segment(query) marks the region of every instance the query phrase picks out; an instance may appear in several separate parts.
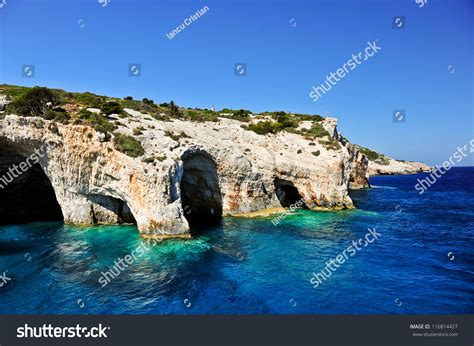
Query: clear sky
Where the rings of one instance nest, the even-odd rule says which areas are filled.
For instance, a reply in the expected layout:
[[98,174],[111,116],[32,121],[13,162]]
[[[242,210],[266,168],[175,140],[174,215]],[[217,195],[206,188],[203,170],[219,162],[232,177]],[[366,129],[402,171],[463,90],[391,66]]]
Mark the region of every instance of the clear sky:
[[[39,85],[75,91],[88,91],[117,97],[151,98],[158,102],[173,100],[181,106],[208,108],[245,108],[253,111],[278,110],[338,117],[340,131],[351,141],[397,158],[438,164],[450,157],[459,145],[464,145],[474,138],[473,60],[474,0],[430,0],[422,7],[414,0],[237,1],[72,0],[5,0],[6,4],[0,9],[0,83],[32,86]],[[322,84],[329,72],[334,72],[376,38],[382,50],[350,72],[319,100],[315,102],[308,96],[312,86]],[[170,40],[166,35],[199,9],[208,6],[209,11]],[[403,123],[393,123],[393,112],[397,109],[405,109],[407,120]],[[22,78],[22,65],[35,65],[35,78]],[[235,63],[247,63],[247,76],[234,76]],[[129,64],[141,64],[141,77],[129,77]],[[405,16],[404,29],[392,29],[394,16]],[[472,153],[461,165],[473,165],[474,161]]]

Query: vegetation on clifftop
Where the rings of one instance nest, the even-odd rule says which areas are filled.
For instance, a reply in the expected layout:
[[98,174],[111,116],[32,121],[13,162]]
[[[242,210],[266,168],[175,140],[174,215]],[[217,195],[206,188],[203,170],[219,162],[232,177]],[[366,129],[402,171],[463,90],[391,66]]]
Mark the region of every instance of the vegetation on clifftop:
[[[43,87],[37,87],[33,88],[7,85],[0,85],[0,94],[5,94],[11,102],[7,107],[7,114],[15,113],[26,116],[44,116],[47,110],[56,111],[56,107],[63,107],[71,120],[81,118],[79,114],[81,110],[93,108],[99,110],[102,116],[108,117],[114,114],[124,118],[130,116],[124,111],[125,107],[149,115],[160,121],[170,121],[174,119],[201,122],[215,122],[222,118],[226,118],[248,123],[248,129],[260,134],[275,133],[282,131],[294,132],[301,121],[311,121],[318,122],[324,119],[320,115],[297,114],[290,114],[282,111],[253,114],[250,110],[240,109],[236,110],[225,108],[220,111],[205,109],[180,107],[173,101],[156,104],[152,99],[134,100],[130,95],[122,99],[98,95],[90,92],[69,92],[59,89],[51,89]],[[41,102],[41,108],[33,104],[37,101]],[[48,120],[56,120],[50,112]],[[65,122],[64,115],[60,115],[61,122]]]
[[[90,92],[67,92],[63,90],[38,87],[33,88],[7,85],[0,85],[0,94],[5,94],[10,102],[6,108],[6,113],[27,116],[35,116],[65,124],[69,123],[87,125],[106,135],[106,140],[110,138],[113,131],[120,125],[125,126],[112,116],[116,115],[121,118],[134,118],[124,109],[131,109],[148,115],[160,121],[171,121],[175,119],[198,122],[217,122],[221,118],[232,119],[244,123],[242,127],[261,135],[276,134],[283,131],[300,135],[309,140],[317,141],[329,150],[339,149],[339,143],[324,128],[320,122],[325,119],[319,115],[297,114],[287,113],[283,111],[265,112],[254,114],[250,110],[240,109],[236,110],[225,108],[220,111],[212,109],[188,108],[180,107],[173,101],[156,104],[153,100],[146,98],[135,100],[130,95],[122,99],[98,95]],[[140,152],[140,146],[120,137],[116,146],[133,155]],[[143,134],[143,129],[134,129],[133,134],[138,137]],[[301,126],[303,122],[311,122],[311,127]]]
[[16,96],[8,106],[7,110],[21,114],[25,116],[31,116],[35,117],[39,116],[43,117],[48,111],[54,111],[54,109],[62,103],[60,97],[50,89],[42,87],[36,87],[26,90],[25,92],[17,93]]
[[134,158],[144,155],[145,151],[140,142],[135,139],[134,137],[126,135],[119,133],[114,133],[114,137],[113,141],[115,149],[125,154]]
[[92,126],[96,131],[107,134],[106,133],[114,131],[118,126],[111,122],[104,116],[90,111],[86,109],[82,109],[78,114],[78,118],[75,122],[75,124],[83,124]]
[[358,146],[358,148],[362,154],[363,153],[368,159],[368,160],[382,165],[388,165],[389,163],[389,159],[383,155],[376,152],[370,149],[364,147]]
[[[317,115],[290,114],[280,111],[278,112],[267,112],[263,113],[268,120],[241,126],[244,128],[255,132],[260,135],[273,134],[284,131],[300,135],[306,139],[311,141],[316,140],[328,150],[336,150],[340,148],[339,141],[331,136],[329,132],[324,128],[321,122],[324,118]],[[311,127],[300,127],[302,121],[311,121]]]

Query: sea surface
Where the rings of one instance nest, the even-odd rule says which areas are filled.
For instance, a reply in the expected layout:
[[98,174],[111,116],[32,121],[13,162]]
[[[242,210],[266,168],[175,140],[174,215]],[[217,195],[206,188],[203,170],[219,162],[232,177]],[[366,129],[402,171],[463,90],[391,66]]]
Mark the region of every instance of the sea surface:
[[[357,209],[334,212],[297,211],[275,226],[269,218],[253,219],[225,218],[220,225],[204,229],[192,240],[170,240],[148,248],[104,288],[98,281],[102,273],[114,266],[114,261],[147,244],[133,226],[76,227],[55,223],[35,223],[0,227],[0,274],[9,278],[5,282],[0,279],[0,313],[63,314],[225,314],[451,314],[474,313],[474,167],[452,169],[424,194],[420,196],[413,186],[425,175],[371,177],[372,189],[351,192]],[[342,253],[353,241],[365,236],[369,228],[375,228],[380,235],[377,240],[358,251],[335,270],[317,289],[310,282],[313,273],[324,269],[327,261]]]

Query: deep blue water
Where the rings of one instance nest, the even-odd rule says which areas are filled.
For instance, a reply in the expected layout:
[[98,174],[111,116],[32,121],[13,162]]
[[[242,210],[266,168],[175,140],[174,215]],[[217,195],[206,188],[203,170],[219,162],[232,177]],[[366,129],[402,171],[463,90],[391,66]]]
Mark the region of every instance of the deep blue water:
[[[114,259],[124,257],[144,242],[138,236],[136,228],[131,226],[114,226],[83,228],[54,223],[38,223],[0,227],[0,276],[5,271],[10,280],[0,288],[0,313],[110,313],[157,314],[182,313],[333,314],[373,313],[377,314],[438,313],[447,314],[474,313],[474,168],[453,168],[421,197],[414,188],[417,179],[426,175],[373,177],[373,189],[352,192],[357,210],[326,212],[299,211],[274,227],[270,218],[254,219],[225,218],[221,225],[205,230],[197,238],[186,241],[168,241],[153,247],[103,289],[98,282],[101,273],[113,266]],[[324,269],[326,261],[339,255],[352,241],[365,235],[374,226],[381,235],[378,240],[357,252],[315,290],[309,282],[312,273]]]

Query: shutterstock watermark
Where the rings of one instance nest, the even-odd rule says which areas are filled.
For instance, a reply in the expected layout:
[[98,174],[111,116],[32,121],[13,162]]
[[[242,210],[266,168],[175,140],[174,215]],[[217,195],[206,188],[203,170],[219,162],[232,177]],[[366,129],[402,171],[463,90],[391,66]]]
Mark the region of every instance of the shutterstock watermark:
[[457,164],[461,162],[464,158],[468,156],[467,152],[474,153],[474,138],[470,140],[469,144],[466,144],[461,147],[459,146],[457,147],[457,151],[452,154],[449,159],[443,162],[441,166],[436,167],[429,175],[422,179],[417,178],[417,185],[416,183],[415,188],[419,193],[420,196],[424,193],[433,185],[448,171]]
[[171,40],[172,39],[183,30],[188,26],[192,24],[209,11],[209,7],[208,6],[204,6],[204,7],[200,9],[194,14],[185,19],[184,20],[184,21],[173,30],[169,33],[165,35]]
[[292,204],[287,208],[285,208],[285,211],[279,214],[271,220],[272,224],[276,226],[286,218],[286,217],[295,213],[297,209],[299,209],[304,206],[303,205],[307,207],[308,209],[312,208],[315,204],[316,203],[306,203],[302,197],[301,199]]
[[374,228],[372,229],[368,228],[368,232],[363,238],[359,238],[357,242],[354,240],[352,241],[352,245],[350,245],[339,254],[334,259],[332,258],[326,262],[326,267],[317,273],[313,272],[310,282],[313,286],[313,288],[317,288],[325,281],[330,278],[335,271],[351,257],[352,257],[359,251],[376,241],[381,234]]
[[314,102],[320,99],[324,95],[331,90],[333,86],[353,70],[364,61],[368,60],[371,57],[378,53],[382,48],[376,45],[378,40],[376,40],[368,43],[367,47],[363,51],[356,54],[352,54],[352,57],[343,64],[342,67],[337,69],[336,73],[332,72],[326,76],[326,81],[317,86],[312,86],[312,90],[309,94],[309,97],[313,99],[313,103]]
[[1,276],[0,274],[0,288],[2,287],[10,281],[11,281],[11,278],[7,276],[8,269],[7,271],[6,269],[6,272],[5,270]]
[[22,65],[22,77],[25,78],[34,78],[35,76],[35,65],[30,65],[32,64],[27,65],[26,64]]
[[98,0],[98,3],[101,4],[102,7],[106,7],[111,1],[112,0]]
[[105,272],[106,273],[102,272],[100,277],[97,281],[101,284],[101,288],[103,288],[109,284],[112,280],[116,278],[139,258],[145,255],[151,248],[145,245],[145,243],[141,243],[137,248],[123,258],[120,257],[114,260],[114,266]]
[[428,0],[415,0],[415,3],[418,4],[418,7],[421,8],[425,6],[428,2]]
[[23,327],[17,327],[17,338],[107,338],[106,330],[108,332],[111,328],[107,326],[107,327],[100,324],[96,327],[82,327],[79,323],[74,327],[55,327],[50,324],[46,325],[30,327],[26,322]]
[[18,164],[13,164],[10,168],[9,166],[8,172],[0,176],[0,189],[3,189],[14,180],[20,176],[25,173],[30,169],[36,164],[39,163],[40,159],[44,157],[47,153],[47,149],[52,148],[57,144],[51,143],[42,146],[38,149],[35,149],[33,154],[32,154],[23,161]]

